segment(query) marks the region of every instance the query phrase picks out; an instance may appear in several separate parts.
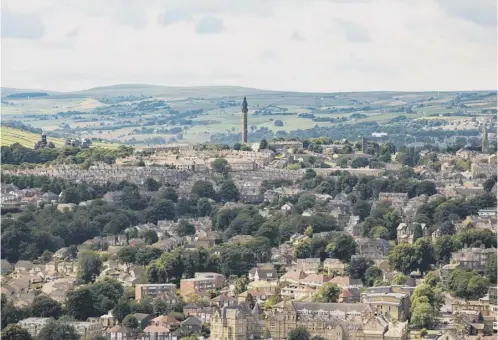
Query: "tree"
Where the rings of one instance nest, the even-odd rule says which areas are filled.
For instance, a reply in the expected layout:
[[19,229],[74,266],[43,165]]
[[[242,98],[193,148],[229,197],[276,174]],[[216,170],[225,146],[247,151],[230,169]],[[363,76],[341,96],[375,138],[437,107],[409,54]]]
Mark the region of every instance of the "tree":
[[122,322],[127,315],[131,313],[131,309],[130,306],[129,301],[123,298],[121,299],[120,299],[116,305],[113,310],[113,315],[117,318],[119,322]]
[[395,270],[407,275],[411,273],[415,269],[415,265],[414,260],[416,255],[415,253],[416,249],[413,245],[406,243],[402,243],[393,248],[393,249],[388,256],[388,262],[392,270]]
[[319,302],[328,303],[337,302],[340,294],[342,290],[336,284],[332,283],[325,283],[327,284],[323,285],[313,297],[313,301],[315,302]]
[[9,324],[2,330],[1,335],[1,340],[31,340],[33,339],[31,335],[27,330],[16,324]]
[[374,284],[377,280],[381,280],[383,276],[382,270],[375,266],[369,266],[365,272],[364,277],[364,281],[363,281],[366,285],[370,287],[374,285]]
[[485,180],[483,184],[483,187],[486,192],[491,192],[492,189],[496,183],[496,177],[492,178],[490,178]]
[[126,247],[121,247],[118,251],[117,256],[120,262],[124,263],[127,267],[127,271],[129,271],[130,265],[135,262],[136,258],[137,250],[137,248],[132,246],[124,246]]
[[31,305],[31,314],[36,317],[51,317],[58,318],[62,312],[62,305],[48,296],[44,295],[37,295],[34,299]]
[[191,190],[191,194],[197,195],[198,197],[202,198],[204,197],[214,199],[215,195],[215,191],[211,182],[202,180],[200,180],[195,182]]
[[131,329],[137,329],[139,325],[137,318],[134,315],[130,314],[123,319],[123,320],[122,324],[126,327],[130,328]]
[[163,315],[167,314],[168,310],[168,306],[166,302],[163,300],[159,298],[155,298],[157,299],[154,299],[152,304],[153,306],[153,311],[155,315]]
[[356,254],[357,247],[357,243],[355,242],[354,238],[349,235],[340,233],[342,234],[334,234],[331,243],[327,244],[326,251],[328,253],[330,258],[335,258],[340,260],[343,262],[349,262],[352,255]]
[[214,171],[221,174],[225,174],[227,172],[228,168],[228,162],[226,159],[222,158],[216,158],[211,164]]
[[149,264],[152,261],[160,257],[162,253],[160,249],[152,247],[147,247],[143,248],[143,247],[137,250],[135,257],[135,263],[139,265],[145,266]]
[[185,220],[180,220],[177,227],[176,228],[176,233],[180,236],[194,235],[196,231],[195,226]]
[[407,276],[400,273],[399,273],[395,275],[392,281],[392,284],[395,285],[405,285],[407,282],[408,278]]
[[266,139],[262,139],[260,142],[259,147],[260,150],[263,150],[268,148],[268,143]]
[[247,293],[245,300],[245,301],[248,305],[250,309],[253,309],[255,305],[258,302],[256,302],[254,297],[249,293]]
[[362,221],[370,214],[371,206],[367,201],[362,200],[358,200],[357,202],[353,204],[352,209],[353,214],[359,216],[360,220]]
[[225,180],[220,187],[218,194],[222,202],[235,202],[239,200],[239,195],[240,197],[239,191],[235,184],[233,180]]
[[89,317],[94,315],[93,294],[89,287],[85,287],[75,290],[67,292],[67,301],[66,305],[68,314],[78,320],[85,320]]
[[287,337],[288,340],[310,340],[310,334],[306,327],[301,327],[298,327],[289,332],[288,336]]
[[265,328],[263,335],[263,339],[268,340],[271,338],[271,334],[268,328]]
[[354,159],[351,164],[351,167],[354,168],[361,168],[365,167],[369,165],[369,161],[368,159],[363,157],[359,157],[359,158]]
[[145,181],[145,186],[147,191],[158,191],[161,186],[161,183],[150,177],[148,177]]
[[374,261],[370,259],[362,256],[357,256],[353,258],[352,258],[349,265],[348,264],[347,270],[350,276],[354,279],[363,279],[365,273],[368,268],[374,265]]
[[143,237],[146,244],[149,245],[153,244],[159,241],[159,238],[156,232],[157,231],[155,231],[151,229],[148,229],[143,232]]
[[200,198],[197,203],[197,216],[200,217],[206,216],[210,216],[213,209],[209,199],[205,198]]
[[147,207],[144,212],[145,218],[147,222],[155,223],[159,220],[174,220],[176,217],[175,205],[172,200],[164,199],[160,199],[155,201],[152,205]]
[[61,321],[51,321],[42,328],[37,336],[36,340],[79,340],[80,338],[73,326]]
[[162,199],[170,200],[175,203],[178,201],[178,195],[176,191],[171,187],[168,186],[160,188],[157,198]]
[[421,297],[412,302],[411,313],[411,317],[410,322],[414,327],[419,328],[425,327],[431,329],[433,328],[437,320],[433,308],[428,301],[427,297]]
[[40,257],[40,261],[43,263],[47,263],[51,261],[53,256],[53,252],[49,251],[50,250],[45,250]]
[[489,258],[485,268],[485,273],[491,283],[495,284],[497,281],[497,257],[496,252],[489,257]]
[[413,242],[414,242],[418,239],[422,237],[423,237],[423,231],[421,225],[417,223],[414,228],[413,233]]
[[442,264],[446,264],[450,262],[451,258],[451,253],[457,250],[458,246],[457,242],[450,236],[446,235],[443,235],[436,239],[434,246],[434,255],[437,263]]
[[101,271],[102,267],[102,261],[99,255],[93,252],[85,252],[81,254],[78,264],[78,278],[85,282],[85,283],[94,282],[99,275]]
[[312,237],[313,232],[313,228],[309,225],[308,225],[305,230],[304,233],[305,236]]

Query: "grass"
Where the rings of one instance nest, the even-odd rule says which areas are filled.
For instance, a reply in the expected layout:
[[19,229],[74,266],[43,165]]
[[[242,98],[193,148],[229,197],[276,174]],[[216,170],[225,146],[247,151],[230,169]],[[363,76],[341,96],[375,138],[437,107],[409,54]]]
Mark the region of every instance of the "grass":
[[[4,126],[0,126],[0,145],[5,146],[9,146],[15,143],[18,143],[28,148],[33,148],[35,143],[40,139],[40,135],[34,133],[8,127]],[[116,143],[104,143],[96,142],[91,145],[96,147],[100,147],[114,149],[116,149],[121,145]],[[57,147],[62,147],[66,140],[59,138],[55,138],[48,136],[47,138],[49,142],[53,142]]]
[[[18,143],[28,148],[33,148],[35,143],[40,139],[40,135],[34,133],[8,127],[2,126],[0,129],[1,136],[0,137],[0,141],[2,146],[9,146],[15,143]],[[53,138],[49,136],[47,141],[55,143],[56,147],[60,147],[64,145],[64,139]]]

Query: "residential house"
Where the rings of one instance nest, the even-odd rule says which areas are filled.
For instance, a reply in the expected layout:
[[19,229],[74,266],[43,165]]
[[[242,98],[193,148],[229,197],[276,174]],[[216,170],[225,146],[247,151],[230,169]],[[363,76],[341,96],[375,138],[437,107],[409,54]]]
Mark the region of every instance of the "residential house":
[[363,238],[355,238],[358,245],[358,249],[359,255],[369,258],[373,260],[380,260],[385,259],[394,246],[391,242],[380,238],[375,239]]
[[294,205],[290,202],[289,202],[285,203],[285,204],[281,206],[280,211],[281,209],[282,213],[286,214],[290,214],[292,210]]
[[289,271],[284,274],[280,279],[281,282],[285,282],[290,283],[299,284],[301,280],[305,278],[308,275],[301,270],[292,270],[294,271]]
[[411,244],[414,243],[414,232],[416,228],[420,227],[422,231],[422,235],[419,237],[428,237],[429,235],[429,230],[425,223],[418,223],[414,222],[416,223],[405,224],[407,223],[400,223],[397,228],[397,239],[398,243],[406,242]]
[[496,253],[496,248],[484,248],[484,244],[479,248],[469,248],[465,247],[457,252],[452,252],[452,262],[457,264],[462,267],[465,268],[481,272],[485,270],[487,264],[491,256]]
[[299,283],[302,285],[307,286],[314,288],[318,288],[322,286],[326,283],[330,281],[330,277],[327,276],[322,274],[311,274],[305,277],[306,278],[301,279]]
[[36,337],[45,326],[53,319],[51,318],[30,317],[19,321],[17,324],[21,327],[25,329],[30,333],[32,337]]
[[250,281],[257,281],[261,280],[270,281],[276,280],[278,279],[277,274],[275,267],[272,263],[266,263],[264,264],[259,264],[255,267],[252,268],[249,272],[248,276]]
[[107,340],[135,340],[135,331],[131,329],[121,325],[117,325],[111,328],[110,328],[105,331],[106,335]]
[[163,326],[157,325],[148,325],[143,331],[142,337],[141,340],[177,340],[179,339],[178,335],[176,335],[171,332],[170,332],[169,328]]
[[296,300],[300,300],[310,298],[316,291],[315,289],[309,286],[305,286],[297,284],[289,284],[289,285],[282,288],[281,291],[281,296],[288,299]]
[[360,290],[359,288],[346,288],[344,289],[343,289],[339,296],[339,298],[338,302],[341,303],[355,303],[360,302],[361,297]]
[[47,203],[58,202],[59,200],[59,195],[56,194],[52,192],[48,191],[41,196],[40,200],[43,202],[49,202]]
[[199,319],[195,317],[191,316],[181,323],[180,327],[182,331],[197,334],[201,332],[202,330],[202,321]]
[[30,261],[20,260],[15,264],[14,269],[15,272],[29,272],[32,268],[33,270],[33,263]]
[[324,260],[323,264],[323,268],[326,273],[330,276],[334,276],[343,274],[345,271],[345,264],[343,263],[338,259],[335,259],[329,258]]
[[223,294],[220,295],[215,297],[210,300],[210,304],[211,306],[215,306],[219,308],[222,308],[226,306],[230,306],[235,305],[238,303],[237,298],[233,297]]
[[278,295],[278,291],[276,286],[267,286],[265,287],[257,287],[251,288],[237,296],[238,300],[239,303],[243,303],[247,300],[246,299],[249,294],[255,299],[257,303],[261,303],[264,302],[271,297],[274,296]]
[[165,327],[169,329],[175,329],[180,325],[180,321],[179,321],[175,318],[173,316],[167,315],[161,315],[151,320],[151,324],[154,325]]
[[148,326],[153,318],[153,316],[152,314],[140,313],[136,313],[132,314],[137,320],[141,329],[143,329]]
[[321,263],[320,258],[308,258],[304,259],[298,259],[297,262],[297,270],[301,270],[307,274],[309,274],[318,273],[320,269],[321,265]]
[[344,289],[357,288],[362,288],[363,286],[361,279],[353,279],[349,276],[337,276],[329,280],[330,283],[334,283],[338,285],[339,287]]

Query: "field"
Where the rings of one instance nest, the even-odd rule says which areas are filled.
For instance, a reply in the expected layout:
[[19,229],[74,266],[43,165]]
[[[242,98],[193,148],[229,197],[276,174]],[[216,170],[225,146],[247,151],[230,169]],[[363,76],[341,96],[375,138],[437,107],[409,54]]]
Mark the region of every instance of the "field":
[[[40,135],[30,132],[4,126],[1,126],[0,131],[0,142],[2,146],[9,146],[15,143],[18,143],[28,148],[33,148],[35,143],[40,140]],[[114,149],[115,148],[119,147],[120,144],[114,143],[101,143],[97,142],[92,144],[94,146]],[[59,138],[55,138],[48,136],[48,141],[54,143],[56,147],[62,147],[66,140]]]
[[[265,131],[280,131],[288,133],[320,127],[331,128],[366,123],[389,124],[393,118],[404,116],[408,119],[443,119],[450,121],[478,115],[491,116],[496,106],[496,93],[476,92],[420,92],[416,93],[390,92],[324,93],[302,93],[270,91],[238,87],[171,87],[148,85],[117,85],[67,93],[51,92],[39,97],[29,97],[31,90],[7,89],[2,91],[2,122],[17,121],[48,132],[53,131],[82,138],[98,138],[114,144],[129,144],[139,148],[148,145],[172,142],[195,143],[217,140],[240,133],[241,120],[240,105],[243,97],[247,96],[249,107],[248,120],[249,138]],[[2,135],[2,145],[8,144],[13,140],[19,140],[31,147],[39,136],[27,137],[22,133]]]

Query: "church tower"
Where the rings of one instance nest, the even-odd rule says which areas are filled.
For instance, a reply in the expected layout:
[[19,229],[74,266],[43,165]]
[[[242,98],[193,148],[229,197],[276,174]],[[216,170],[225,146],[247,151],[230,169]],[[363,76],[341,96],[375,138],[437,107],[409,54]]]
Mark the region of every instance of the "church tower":
[[242,105],[242,139],[241,143],[243,144],[247,143],[247,120],[248,106],[247,102],[246,97],[244,97]]
[[489,151],[489,145],[488,138],[487,129],[486,125],[484,125],[482,133],[482,153],[488,153]]

